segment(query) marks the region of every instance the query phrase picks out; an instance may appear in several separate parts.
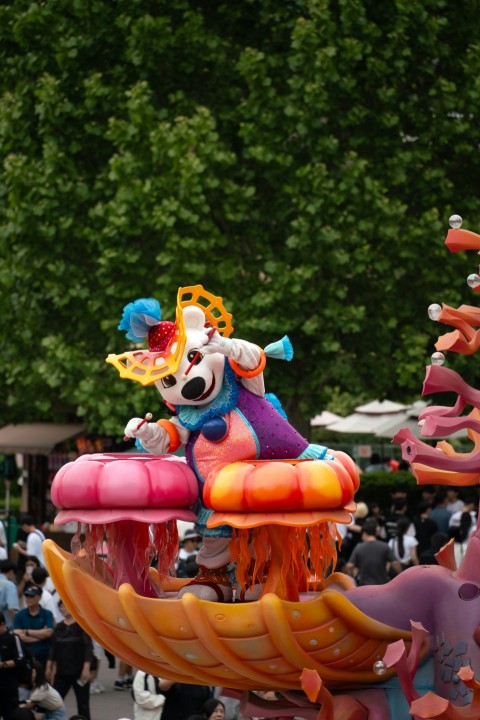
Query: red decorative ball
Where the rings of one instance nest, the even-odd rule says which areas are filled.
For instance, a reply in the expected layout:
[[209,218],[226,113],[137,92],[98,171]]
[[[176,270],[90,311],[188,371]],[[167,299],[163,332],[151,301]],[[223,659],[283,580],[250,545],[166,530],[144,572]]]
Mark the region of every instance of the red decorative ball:
[[148,342],[149,350],[155,352],[165,351],[173,340],[176,330],[176,323],[169,321],[163,321],[149,329],[148,338]]

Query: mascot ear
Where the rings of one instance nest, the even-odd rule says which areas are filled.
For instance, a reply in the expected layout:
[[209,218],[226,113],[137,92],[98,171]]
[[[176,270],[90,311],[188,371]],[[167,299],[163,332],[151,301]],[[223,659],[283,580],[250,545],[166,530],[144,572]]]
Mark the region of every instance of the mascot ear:
[[204,312],[198,307],[194,306],[188,306],[183,309],[183,316],[186,328],[189,329],[203,329],[205,325],[206,319]]

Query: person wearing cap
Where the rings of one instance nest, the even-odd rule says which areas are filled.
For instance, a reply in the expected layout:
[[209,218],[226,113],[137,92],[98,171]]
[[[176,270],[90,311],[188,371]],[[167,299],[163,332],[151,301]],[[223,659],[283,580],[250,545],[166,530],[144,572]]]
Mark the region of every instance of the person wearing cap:
[[181,546],[179,551],[177,567],[176,569],[177,577],[190,578],[195,577],[199,569],[195,559],[199,550],[198,545],[201,537],[194,529],[190,528],[184,532]]
[[58,594],[53,595],[47,588],[47,581],[50,577],[48,572],[44,567],[33,568],[31,577],[34,584],[42,590],[42,594],[40,604],[43,608],[50,610],[53,614],[55,623],[63,622],[63,618],[58,606]]
[[54,625],[54,618],[52,612],[40,606],[40,602],[42,595],[42,589],[36,586],[31,586],[24,591],[24,598],[26,603],[26,607],[18,612],[14,619],[14,628],[13,632],[18,635],[23,642],[27,644],[35,659],[45,666],[49,655]]

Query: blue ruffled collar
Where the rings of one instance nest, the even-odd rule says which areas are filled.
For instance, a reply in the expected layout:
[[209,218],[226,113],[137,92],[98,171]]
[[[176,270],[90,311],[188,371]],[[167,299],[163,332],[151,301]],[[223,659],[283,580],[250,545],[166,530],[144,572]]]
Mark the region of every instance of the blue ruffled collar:
[[191,431],[199,430],[205,422],[217,416],[226,414],[236,406],[238,400],[239,388],[234,371],[232,369],[227,359],[225,359],[225,367],[222,387],[218,395],[212,402],[205,406],[176,405],[175,407],[180,424]]

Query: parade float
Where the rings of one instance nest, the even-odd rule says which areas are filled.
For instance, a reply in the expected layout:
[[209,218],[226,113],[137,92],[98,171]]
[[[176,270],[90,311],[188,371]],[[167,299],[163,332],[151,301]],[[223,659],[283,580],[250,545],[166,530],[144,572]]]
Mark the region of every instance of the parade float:
[[[335,571],[338,523],[349,523],[359,482],[358,468],[346,454],[310,444],[290,426],[278,400],[264,392],[264,372],[268,358],[290,360],[293,352],[286,336],[263,349],[233,338],[232,319],[221,300],[198,286],[179,289],[175,322],[162,320],[158,302],[143,298],[127,305],[120,324],[132,346],[125,352],[107,358],[123,378],[155,386],[172,414],[171,419],[131,418],[124,432],[139,444],[139,453],[86,455],[60,469],[52,484],[52,499],[59,510],[55,523],[79,522],[70,554],[46,540],[45,553],[48,569],[63,600],[82,627],[104,647],[133,666],[171,681],[219,686],[241,701],[242,714],[329,720],[401,720],[405,718],[480,718],[480,697],[475,676],[480,674],[480,533],[473,535],[462,563],[457,569],[451,543],[437,555],[439,566],[414,566],[383,586],[356,587],[351,578]],[[423,437],[447,436],[465,427],[474,446],[470,453],[457,453],[446,440],[433,447],[402,430],[395,438],[420,484],[478,485],[480,441],[480,393],[443,365],[445,351],[473,354],[480,344],[480,312],[475,307],[430,306],[429,316],[456,329],[440,338],[425,378],[424,393],[453,392],[457,397],[452,406],[429,406],[420,417]],[[193,521],[203,537],[199,575],[192,580],[175,578],[174,563],[178,550],[177,520]],[[459,217],[453,216],[446,243],[450,251],[480,249],[480,236],[462,229]],[[273,704],[261,700],[254,690],[279,690],[285,698]],[[480,277],[474,274],[468,284],[480,290]],[[185,458],[171,454],[184,445]]]

